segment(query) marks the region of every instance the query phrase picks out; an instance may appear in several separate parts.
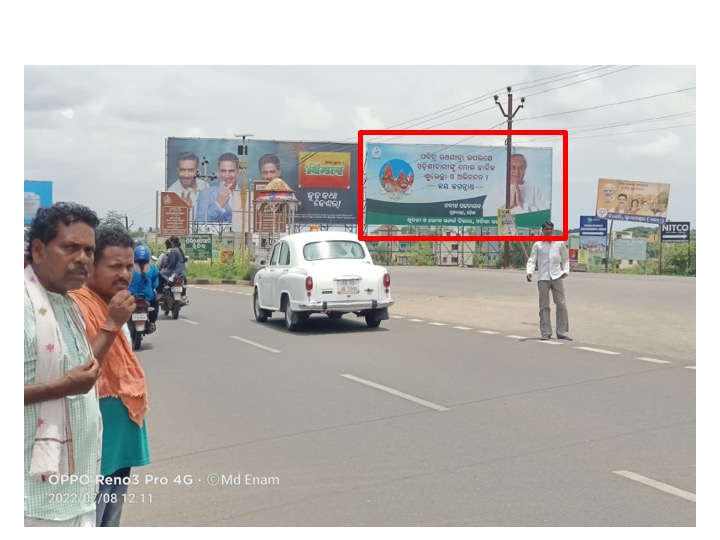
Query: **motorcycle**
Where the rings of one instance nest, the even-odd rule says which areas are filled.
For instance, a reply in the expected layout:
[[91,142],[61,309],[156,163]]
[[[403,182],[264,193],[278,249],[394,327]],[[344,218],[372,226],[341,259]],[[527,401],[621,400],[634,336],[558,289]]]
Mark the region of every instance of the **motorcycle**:
[[184,293],[185,286],[184,277],[172,274],[164,285],[163,292],[162,309],[165,315],[172,313],[172,319],[178,319],[180,310],[181,307],[187,303]]
[[149,312],[152,308],[143,294],[135,294],[135,301],[136,307],[128,323],[131,339],[132,347],[134,351],[140,349],[143,336],[152,333],[154,330],[153,323],[149,322]]

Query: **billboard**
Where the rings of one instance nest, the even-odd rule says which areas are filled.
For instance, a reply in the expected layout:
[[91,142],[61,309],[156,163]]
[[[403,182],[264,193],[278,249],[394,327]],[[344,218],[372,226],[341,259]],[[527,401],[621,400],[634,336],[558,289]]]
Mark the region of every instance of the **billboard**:
[[647,241],[639,239],[616,239],[613,245],[613,259],[620,260],[635,260],[642,261],[646,260],[647,248]]
[[162,192],[160,195],[161,206],[160,225],[160,232],[162,236],[188,236],[189,230],[190,217],[189,219],[190,208],[185,199],[173,192]]
[[[498,227],[498,209],[506,205],[506,147],[429,144],[388,144],[368,142],[365,185],[366,215],[365,222],[369,225]],[[511,162],[511,182],[518,186],[511,189],[511,211],[517,227],[539,227],[551,217],[552,184],[552,148],[524,148],[516,147]]]
[[188,202],[192,221],[223,222],[232,223],[234,199],[229,193],[242,189],[242,167],[246,160],[245,180],[248,193],[253,193],[253,182],[263,180],[267,181],[280,177],[293,189],[300,204],[295,213],[295,224],[355,225],[357,221],[358,200],[357,161],[357,145],[354,141],[349,144],[326,142],[278,141],[246,139],[247,156],[243,155],[242,140],[237,138],[225,139],[170,138],[166,139],[166,190],[175,192]]
[[24,180],[24,225],[29,225],[39,208],[52,206],[53,202],[52,193],[52,181],[34,181]]
[[653,183],[633,181],[606,179],[600,178],[598,184],[596,215],[602,219],[631,221],[645,223],[661,224],[666,221],[670,187],[670,183]]
[[608,226],[607,220],[592,216],[580,216],[580,236],[607,236]]
[[668,221],[661,226],[661,243],[681,243],[690,241],[691,233],[690,222],[670,222]]

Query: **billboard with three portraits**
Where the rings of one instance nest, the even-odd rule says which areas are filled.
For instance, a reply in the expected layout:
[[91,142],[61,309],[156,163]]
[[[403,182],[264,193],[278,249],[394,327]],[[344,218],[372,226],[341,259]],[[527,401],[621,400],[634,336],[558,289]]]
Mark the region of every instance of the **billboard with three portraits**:
[[279,177],[293,190],[300,203],[295,214],[295,224],[356,225],[358,208],[357,143],[281,141],[245,139],[246,157],[240,139],[168,138],[166,142],[166,191],[176,192],[191,205],[191,222],[232,223],[233,192],[242,189],[242,164],[246,162],[246,186],[248,194],[252,194],[254,181],[268,181]]

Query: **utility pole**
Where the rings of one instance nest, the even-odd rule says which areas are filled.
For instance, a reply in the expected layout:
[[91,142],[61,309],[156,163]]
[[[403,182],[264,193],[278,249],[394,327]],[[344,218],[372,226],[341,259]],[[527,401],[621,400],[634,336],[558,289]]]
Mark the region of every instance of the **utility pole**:
[[[508,97],[507,114],[499,100],[499,95],[494,95],[494,101],[499,107],[504,117],[507,118],[508,130],[512,130],[512,121],[519,109],[524,107],[525,97],[521,98],[519,106],[513,111],[513,101],[512,88],[509,86],[507,87]],[[508,134],[506,141],[507,154],[506,189],[506,195],[505,208],[510,209],[511,155],[512,157],[512,135]],[[504,251],[504,264],[505,268],[509,268],[509,242],[506,240]]]
[[[247,184],[247,179],[246,175],[247,167],[247,151],[246,138],[254,135],[251,134],[234,134],[235,137],[242,138],[242,144],[238,148],[238,153],[242,158],[239,166],[242,171],[241,188],[240,199],[241,197],[241,245],[243,261],[245,261],[247,250],[246,225],[249,221],[248,217]],[[249,225],[247,228],[249,232]]]

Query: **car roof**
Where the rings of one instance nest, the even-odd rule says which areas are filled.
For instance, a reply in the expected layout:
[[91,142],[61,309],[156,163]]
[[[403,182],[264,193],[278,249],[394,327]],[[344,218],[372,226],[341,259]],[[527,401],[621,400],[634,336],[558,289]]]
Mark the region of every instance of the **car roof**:
[[288,235],[280,239],[303,244],[315,241],[342,240],[350,240],[359,242],[357,235],[353,233],[342,231],[312,231],[308,232],[304,232]]

